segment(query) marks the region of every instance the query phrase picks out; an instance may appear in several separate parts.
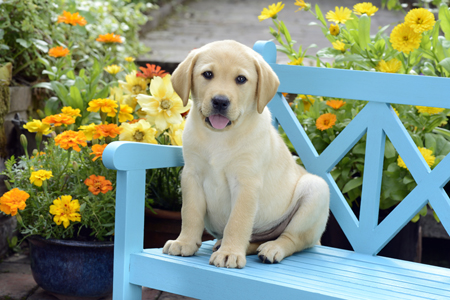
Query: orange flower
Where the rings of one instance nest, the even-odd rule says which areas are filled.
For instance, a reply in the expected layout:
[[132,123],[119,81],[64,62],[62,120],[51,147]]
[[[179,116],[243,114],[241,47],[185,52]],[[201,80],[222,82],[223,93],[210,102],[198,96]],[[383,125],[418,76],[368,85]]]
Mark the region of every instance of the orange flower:
[[51,48],[48,52],[49,56],[56,57],[64,57],[68,55],[70,51],[66,48],[61,46]]
[[122,39],[121,39],[120,35],[116,35],[113,33],[109,33],[104,35],[99,35],[99,37],[95,40],[97,41],[105,43],[122,43]]
[[119,134],[121,133],[122,129],[115,124],[99,124],[101,125],[96,125],[96,133],[94,133],[93,138],[96,139],[105,137],[109,137],[114,138]]
[[151,79],[156,76],[158,76],[162,78],[168,74],[166,71],[162,70],[161,71],[161,67],[153,64],[146,64],[147,68],[141,67],[138,68],[143,72],[141,73],[137,73],[136,76],[139,77],[143,77],[147,79]]
[[100,192],[104,194],[113,189],[111,182],[109,180],[105,180],[105,176],[100,176],[92,175],[83,182],[90,188],[87,189],[95,195],[98,195]]
[[49,124],[53,124],[54,127],[61,126],[62,124],[66,125],[69,125],[75,123],[75,119],[65,114],[58,114],[56,115],[52,115],[47,117],[42,120],[43,123]]
[[59,16],[58,17],[58,23],[64,23],[69,24],[73,26],[80,25],[80,26],[84,26],[88,23],[87,22],[84,18],[85,17],[80,16],[78,12],[71,14],[70,12],[64,11],[63,10],[63,15]]
[[131,120],[126,123],[133,124],[139,122],[139,121],[145,119],[143,118],[139,118],[137,119]]
[[106,148],[107,144],[102,145],[96,144],[94,145],[93,145],[91,149],[93,152],[90,153],[90,155],[94,154],[96,156],[91,160],[94,161],[99,158],[102,159],[102,155],[105,148]]
[[333,100],[335,99],[327,101],[326,100],[326,104],[336,110],[340,108],[346,104],[347,103],[341,100]]
[[326,113],[328,114],[322,114],[316,121],[316,128],[322,131],[333,127],[337,120],[336,115],[335,115],[331,113]]
[[86,139],[86,138],[83,132],[81,131],[76,132],[71,130],[67,130],[55,137],[55,144],[66,150],[70,149],[68,148],[72,148],[79,153],[81,149],[80,149],[79,145],[83,146],[83,147],[87,146]]
[[14,216],[17,214],[18,210],[22,210],[25,209],[26,205],[26,201],[30,196],[27,192],[19,190],[18,188],[15,188],[5,193],[4,193],[2,197],[0,197],[0,211],[4,212],[6,214],[11,214],[9,215]]

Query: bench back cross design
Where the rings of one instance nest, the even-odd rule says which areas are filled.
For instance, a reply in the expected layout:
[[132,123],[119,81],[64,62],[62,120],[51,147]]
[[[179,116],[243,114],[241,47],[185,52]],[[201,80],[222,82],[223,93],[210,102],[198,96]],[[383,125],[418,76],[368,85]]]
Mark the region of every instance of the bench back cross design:
[[[450,79],[442,78],[284,65],[277,65],[275,43],[262,41],[255,44],[254,49],[261,54],[278,75],[281,83],[277,94],[268,106],[275,120],[284,130],[295,148],[307,170],[324,178],[329,184],[331,193],[330,208],[353,247],[354,252],[320,246],[298,253],[276,265],[267,266],[250,257],[245,268],[241,270],[219,269],[207,264],[213,244],[206,242],[194,257],[186,258],[163,255],[161,249],[143,249],[145,169],[178,166],[184,165],[180,147],[121,142],[112,143],[105,149],[103,160],[106,167],[118,170],[117,177],[115,250],[114,299],[140,299],[140,285],[203,299],[273,299],[303,296],[312,298],[373,299],[390,299],[394,297],[409,299],[450,299],[450,270],[375,256],[426,204],[430,203],[446,230],[450,233],[450,200],[443,187],[450,179],[450,155],[446,156],[434,169],[430,169],[410,136],[389,103],[450,108]],[[284,98],[282,92],[369,101],[364,108],[323,152],[319,155]],[[378,216],[386,136],[388,137],[406,164],[417,184],[416,188],[379,224]],[[358,220],[332,178],[330,172],[365,134],[366,146],[360,213]]]

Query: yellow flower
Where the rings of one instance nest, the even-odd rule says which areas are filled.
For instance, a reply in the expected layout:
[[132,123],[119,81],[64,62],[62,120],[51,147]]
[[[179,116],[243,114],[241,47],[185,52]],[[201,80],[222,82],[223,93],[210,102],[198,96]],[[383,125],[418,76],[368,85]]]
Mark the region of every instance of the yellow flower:
[[96,125],[97,124],[92,123],[89,125],[84,125],[79,127],[80,131],[81,129],[84,134],[85,134],[86,140],[90,141],[93,139],[93,135],[97,132]]
[[387,61],[382,60],[377,64],[376,69],[381,72],[392,73],[396,73],[400,70],[401,66],[401,61],[395,58],[394,58],[390,60],[386,62]]
[[50,207],[49,213],[54,215],[53,221],[58,225],[63,224],[64,228],[66,228],[70,225],[70,221],[77,222],[81,221],[81,216],[79,212],[80,210],[80,205],[77,199],[72,200],[72,196],[68,195],[64,195],[59,198],[55,199]]
[[40,133],[44,135],[48,134],[52,132],[51,127],[49,124],[44,123],[39,120],[33,119],[33,121],[27,122],[28,123],[24,125],[23,128],[27,129],[29,132],[33,132]]
[[288,63],[288,65],[301,65],[303,61],[303,57],[299,57],[301,58],[295,59],[293,60]]
[[333,48],[337,50],[339,50],[343,52],[347,51],[346,50],[345,45],[346,47],[346,44],[338,40],[339,41],[333,42],[332,41]]
[[369,16],[373,16],[378,10],[378,8],[373,5],[369,2],[362,2],[364,3],[359,3],[355,5],[354,6],[354,13],[357,15],[367,14]]
[[124,104],[120,106],[119,117],[119,122],[125,122],[128,120],[133,120],[134,117],[133,116],[131,113],[133,112],[133,109],[127,105],[125,104]]
[[147,114],[147,118],[150,122],[155,124],[157,129],[164,130],[168,128],[170,124],[181,124],[183,121],[181,114],[189,110],[191,106],[190,100],[186,107],[183,107],[183,102],[173,89],[171,82],[171,76],[167,74],[164,78],[156,77],[151,81],[150,89],[152,96],[142,95],[143,94],[137,96],[138,101],[143,111]]
[[121,71],[121,67],[117,65],[113,64],[113,65],[108,66],[103,69],[110,74],[114,75],[120,72]]
[[326,104],[336,110],[340,108],[346,104],[346,102],[341,100],[333,100],[335,99],[327,101],[326,100]]
[[351,10],[347,8],[341,7],[340,8],[336,7],[335,6],[335,11],[330,11],[326,14],[326,18],[331,22],[331,21],[337,23],[345,24],[345,22],[351,19]]
[[278,12],[279,12],[284,8],[284,4],[281,3],[283,2],[279,2],[276,4],[269,5],[269,7],[263,9],[260,16],[258,16],[259,21],[262,21],[266,19],[272,18],[276,18]]
[[72,107],[68,106],[67,107],[63,107],[61,110],[62,113],[66,115],[74,118],[79,117],[81,117],[80,110],[81,109],[73,109]]
[[392,47],[398,51],[408,54],[412,51],[419,48],[421,41],[422,37],[420,33],[415,32],[411,27],[404,23],[403,23],[396,26],[393,30],[390,36],[390,40]]
[[31,183],[39,187],[41,187],[44,181],[53,177],[52,175],[52,171],[40,170],[39,170],[35,172],[32,172],[30,178],[29,177],[30,183]]
[[124,90],[128,93],[135,96],[142,93],[146,93],[145,92],[147,88],[147,83],[144,77],[138,77],[136,71],[133,71],[125,77],[126,82],[122,81],[119,81],[120,88]]
[[86,111],[94,112],[98,112],[100,109],[102,113],[107,113],[107,116],[113,117],[116,115],[117,111],[118,104],[113,100],[109,99],[105,98],[107,99],[99,99],[91,100],[88,104],[90,105],[89,106]]
[[399,118],[400,115],[397,109],[395,108],[393,108],[394,111]]
[[300,98],[303,103],[304,111],[309,111],[312,104],[314,104],[315,100],[311,95],[299,95]]
[[442,108],[429,107],[423,106],[416,106],[416,110],[417,109],[419,113],[426,113],[431,115],[440,113],[444,111],[446,109]]
[[0,211],[4,212],[6,214],[11,214],[9,215],[14,216],[17,214],[18,210],[22,210],[25,209],[26,205],[26,200],[31,196],[26,192],[22,191],[17,188],[15,188],[5,193],[4,193],[2,197],[0,197]]
[[63,15],[59,16],[58,17],[58,23],[64,23],[69,24],[73,26],[80,25],[80,26],[84,26],[88,23],[87,22],[84,18],[85,17],[80,16],[78,12],[71,14],[70,12],[64,11],[63,10]]
[[113,87],[111,88],[110,89],[110,99],[114,100],[122,105],[127,105],[132,108],[133,112],[135,109],[137,104],[137,100],[135,96],[127,94],[124,94],[124,92],[122,88],[118,87]]
[[184,119],[183,123],[179,124],[171,125],[169,128],[169,132],[165,134],[167,134],[170,138],[172,146],[173,145],[178,146],[182,146],[182,136],[185,126],[186,121]]
[[330,25],[329,30],[331,35],[336,36],[339,34],[340,30],[339,25],[331,24]]
[[79,146],[80,145],[84,147],[87,146],[85,134],[81,131],[77,132],[71,130],[67,130],[55,137],[55,145],[59,145],[63,149],[67,150],[72,147],[75,151],[80,152],[81,150]]
[[322,114],[316,121],[316,128],[322,131],[326,130],[327,129],[332,128],[335,124],[337,120],[337,116],[331,113],[325,113],[327,114]]
[[151,127],[151,125],[145,120],[139,120],[139,122],[133,124],[127,123],[122,123],[120,126],[123,130],[119,137],[119,141],[126,141],[141,142],[146,143],[157,144],[155,137],[157,133],[157,130]]
[[51,48],[48,52],[49,56],[56,57],[64,57],[68,55],[70,51],[66,48],[61,46]]
[[435,19],[434,14],[427,10],[428,9],[421,8],[417,8],[409,11],[407,15],[405,17],[405,24],[406,24],[410,27],[417,33],[421,33],[432,29],[436,23]]
[[305,0],[295,0],[297,1],[293,4],[300,7],[299,8],[299,9],[294,12],[301,11],[303,9],[305,9],[305,11],[307,10],[309,5],[308,4],[303,1]]
[[[417,147],[424,158],[429,167],[431,167],[434,165],[435,161],[435,157],[432,150],[421,147]],[[401,157],[399,155],[397,162],[398,166],[406,169],[409,170]]]
[[135,60],[135,58],[131,57],[125,57],[125,61],[130,62],[134,62]]

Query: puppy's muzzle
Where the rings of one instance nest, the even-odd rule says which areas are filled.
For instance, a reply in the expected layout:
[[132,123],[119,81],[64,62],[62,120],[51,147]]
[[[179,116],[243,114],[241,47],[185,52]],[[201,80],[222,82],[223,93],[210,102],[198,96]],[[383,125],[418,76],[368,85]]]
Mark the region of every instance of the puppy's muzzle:
[[227,113],[231,103],[227,96],[220,95],[212,97],[211,102],[212,108],[212,112],[205,120],[205,122],[214,128],[219,130],[223,129],[228,126],[231,125],[231,121],[227,118]]
[[217,114],[217,113],[225,115],[227,110],[230,105],[230,101],[227,96],[219,95],[218,96],[214,96],[211,101],[215,113]]

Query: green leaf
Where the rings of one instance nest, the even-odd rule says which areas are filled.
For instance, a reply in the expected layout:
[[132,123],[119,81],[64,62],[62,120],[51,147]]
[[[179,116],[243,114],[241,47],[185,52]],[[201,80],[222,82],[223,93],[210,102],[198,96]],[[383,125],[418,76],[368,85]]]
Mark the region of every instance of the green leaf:
[[318,4],[315,5],[315,10],[317,18],[326,28],[327,26],[327,24],[321,11]]
[[388,140],[385,143],[385,150],[384,154],[385,158],[392,158],[396,157],[397,154],[395,148],[392,143]]
[[365,154],[365,144],[363,143],[359,143],[353,148],[352,152],[355,154]]
[[52,89],[57,95],[58,97],[66,106],[69,105],[68,102],[68,91],[64,85],[58,82],[54,81],[51,82]]
[[445,3],[441,3],[441,5],[439,8],[439,14],[438,12],[439,20],[441,21],[440,25],[441,29],[444,33],[447,40],[450,40],[450,12],[449,8]]
[[82,111],[84,111],[83,99],[82,98],[79,89],[75,86],[71,86],[70,89],[70,96],[72,100],[71,103],[72,108],[77,108],[81,110]]
[[104,87],[101,91],[100,91],[94,95],[92,99],[105,98],[108,96],[109,90],[109,86]]
[[48,43],[42,40],[40,40],[32,38],[33,39],[30,39],[33,43],[35,47],[42,51],[42,52],[47,53],[49,49],[48,47]]
[[57,97],[52,97],[47,100],[46,101],[45,105],[44,110],[45,115],[49,116],[50,115],[56,114],[58,111],[59,106],[60,102]]
[[31,87],[33,88],[47,88],[45,89],[53,90],[51,84],[48,82],[42,82],[35,85]]
[[31,43],[19,38],[20,39],[16,39],[16,42],[20,44],[22,47],[27,48],[31,45]]
[[363,180],[362,177],[358,177],[354,179],[353,179],[346,183],[342,191],[342,193],[347,193],[347,192],[356,188],[362,185]]
[[426,133],[425,136],[425,148],[429,149],[433,151],[434,154],[436,150],[436,139],[434,135],[435,134],[430,133]]
[[370,17],[365,14],[363,14],[359,19],[359,31],[358,29],[359,35],[359,45],[362,49],[366,49],[368,44],[371,42],[370,37],[370,31],[371,21]]
[[440,64],[446,71],[450,73],[450,57],[448,57],[439,62],[439,66]]

